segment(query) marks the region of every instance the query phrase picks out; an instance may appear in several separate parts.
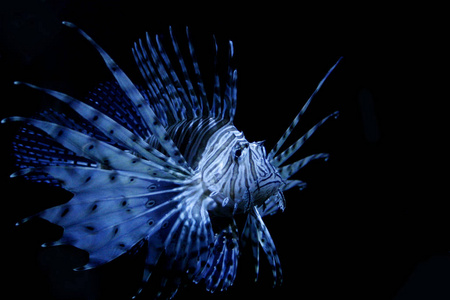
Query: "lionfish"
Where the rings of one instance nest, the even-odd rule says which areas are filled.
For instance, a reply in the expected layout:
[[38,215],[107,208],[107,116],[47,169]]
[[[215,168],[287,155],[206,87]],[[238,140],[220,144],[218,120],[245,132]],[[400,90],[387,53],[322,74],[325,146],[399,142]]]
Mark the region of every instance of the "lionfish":
[[[305,187],[305,182],[289,178],[312,160],[329,158],[325,153],[314,154],[289,164],[283,165],[326,120],[338,113],[333,113],[324,118],[284,151],[277,155],[281,147],[298,123],[314,96],[341,59],[330,69],[271,151],[267,154],[263,142],[248,142],[242,133],[233,125],[237,100],[237,72],[230,63],[234,53],[233,43],[229,40],[228,63],[225,80],[221,79],[217,67],[217,43],[215,38],[214,74],[212,102],[208,100],[188,28],[186,32],[191,64],[188,68],[171,28],[169,28],[172,46],[178,61],[178,71],[172,66],[176,61],[171,61],[158,35],[151,39],[147,32],[145,41],[141,40],[134,44],[133,55],[145,82],[145,87],[136,86],[106,52],[86,33],[70,22],[62,23],[74,29],[96,49],[115,78],[115,82],[100,85],[84,102],[60,92],[17,81],[15,85],[24,85],[43,92],[65,103],[78,116],[79,120],[52,109],[42,112],[36,118],[14,117],[5,118],[2,122],[20,121],[25,123],[14,143],[14,151],[19,169],[10,177],[23,176],[32,181],[50,183],[73,193],[73,197],[66,203],[47,209],[17,223],[17,226],[37,216],[65,228],[62,237],[42,246],[70,245],[89,252],[89,263],[75,270],[87,270],[109,262],[137,247],[145,250],[145,264],[140,292],[149,279],[156,265],[163,264],[162,269],[170,271],[171,276],[161,279],[159,297],[172,298],[180,287],[189,282],[203,282],[209,292],[226,290],[235,280],[240,250],[249,244],[255,258],[256,279],[259,271],[259,253],[261,248],[267,256],[276,286],[283,280],[280,261],[272,238],[262,218],[285,209],[283,192],[294,187]],[[237,215],[244,215],[246,221],[240,234],[235,220]]]

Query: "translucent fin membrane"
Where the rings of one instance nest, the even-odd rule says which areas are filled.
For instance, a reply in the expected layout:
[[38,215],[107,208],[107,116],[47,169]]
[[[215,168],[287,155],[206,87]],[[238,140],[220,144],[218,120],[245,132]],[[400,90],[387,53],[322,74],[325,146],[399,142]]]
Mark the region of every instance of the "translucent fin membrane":
[[152,40],[147,33],[145,41],[141,40],[134,44],[133,53],[134,57],[148,88],[149,92],[153,101],[161,101],[166,108],[164,113],[169,122],[169,126],[185,120],[202,117],[211,117],[232,122],[235,114],[237,97],[237,71],[231,65],[234,54],[233,42],[229,41],[228,62],[228,68],[222,89],[217,66],[217,44],[214,38],[216,52],[214,58],[214,90],[212,104],[209,103],[195,50],[190,37],[189,29],[185,28],[191,65],[188,65],[183,55],[177,40],[175,39],[172,28],[169,27],[171,43],[177,59],[178,66],[181,71],[178,75],[158,35]]
[[[237,72],[232,66],[234,51],[233,42],[228,43],[228,65],[221,85],[217,63],[217,43],[214,37],[215,52],[212,103],[209,102],[189,31],[186,27],[187,48],[183,49],[188,55],[186,61],[170,27],[170,33],[175,59],[171,61],[159,36],[148,36],[134,44],[133,54],[146,83],[146,88],[136,87],[105,51],[84,32],[70,22],[62,23],[74,29],[98,51],[117,82],[103,84],[81,101],[63,93],[43,88],[27,83],[15,82],[48,94],[71,108],[67,114],[50,109],[39,114],[36,118],[10,117],[1,121],[25,122],[14,143],[19,170],[11,176],[24,176],[38,182],[46,182],[57,185],[74,194],[70,201],[43,211],[35,215],[65,228],[59,241],[46,243],[42,246],[71,245],[89,252],[89,262],[75,270],[85,270],[104,264],[127,252],[133,253],[138,249],[145,251],[146,258],[141,287],[149,280],[157,264],[163,271],[157,277],[158,297],[171,299],[187,281],[204,283],[208,291],[226,290],[235,280],[240,250],[249,243],[256,261],[255,270],[258,279],[260,250],[267,256],[275,286],[282,283],[281,264],[272,238],[261,217],[285,210],[284,191],[294,187],[305,187],[304,181],[288,179],[311,161],[329,158],[325,153],[314,154],[289,164],[282,166],[325,121],[338,112],[325,117],[285,150],[277,154],[325,80],[340,60],[327,73],[287,130],[267,157],[262,142],[248,143],[232,123],[236,112],[237,92]],[[238,213],[247,213],[247,219],[240,237],[234,217]],[[233,170],[230,177],[223,177],[222,170]],[[238,208],[238,198],[245,202]],[[225,184],[218,184],[222,175]],[[244,174],[251,175],[243,178],[236,175]],[[25,218],[18,225],[31,219]]]
[[190,173],[192,172],[190,167],[174,143],[169,136],[162,124],[148,104],[148,103],[139,91],[127,76],[104,50],[89,36],[82,30],[70,22],[63,22],[63,24],[71,28],[73,28],[95,47],[95,48],[100,54],[121,88],[135,106],[143,118],[152,133],[157,139],[163,148],[176,163]]
[[91,121],[93,125],[104,133],[104,135],[132,150],[137,152],[138,154],[147,159],[159,163],[165,164],[164,155],[152,148],[144,141],[142,137],[136,135],[116,122],[110,117],[106,115],[89,105],[85,104],[85,103],[63,93],[38,87],[34,85],[27,83],[16,82],[16,84],[23,84],[27,86],[44,92],[67,104],[75,111],[87,120]]

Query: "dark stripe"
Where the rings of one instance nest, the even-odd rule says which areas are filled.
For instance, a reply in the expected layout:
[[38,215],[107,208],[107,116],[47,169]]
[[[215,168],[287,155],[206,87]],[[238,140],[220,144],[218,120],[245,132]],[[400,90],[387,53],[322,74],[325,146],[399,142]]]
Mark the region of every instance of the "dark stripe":
[[230,196],[231,200],[235,201],[235,187],[236,181],[238,177],[239,171],[239,164],[234,164],[234,167],[231,175],[230,192]]
[[253,156],[251,149],[249,149],[249,157],[250,169],[252,178],[256,181],[257,177],[256,171],[255,168],[255,161],[254,161],[252,156]]
[[216,149],[212,157],[206,161],[203,167],[204,170],[207,170],[210,166],[211,164],[217,160],[217,158],[223,151],[225,149],[235,140],[235,136],[234,135],[230,135],[230,137],[223,143],[222,143],[220,147]]
[[[224,120],[218,120],[210,118],[195,118],[197,119],[183,121],[167,128],[168,135],[174,142],[191,167],[194,169],[198,166],[198,163],[205,149],[206,145],[211,137],[226,124]],[[152,137],[152,144],[159,148],[160,148],[156,142]]]

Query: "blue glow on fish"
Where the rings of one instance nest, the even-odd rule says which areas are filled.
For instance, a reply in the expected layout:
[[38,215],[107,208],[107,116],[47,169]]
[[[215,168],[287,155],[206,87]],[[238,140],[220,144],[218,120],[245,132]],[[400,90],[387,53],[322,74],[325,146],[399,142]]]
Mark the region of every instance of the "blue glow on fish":
[[[37,216],[65,228],[61,239],[43,246],[72,245],[89,253],[89,262],[75,270],[86,270],[106,263],[139,246],[146,252],[142,286],[152,278],[152,271],[157,265],[164,270],[174,271],[162,279],[159,294],[160,298],[172,298],[186,279],[195,283],[203,283],[209,292],[227,290],[235,280],[240,251],[249,243],[256,261],[255,270],[258,278],[260,248],[266,255],[273,274],[274,286],[282,283],[281,264],[272,238],[262,218],[284,210],[287,205],[283,192],[294,187],[304,188],[306,183],[290,178],[311,161],[329,158],[327,153],[314,154],[289,164],[284,164],[321,125],[338,112],[331,114],[320,121],[295,142],[280,153],[281,149],[314,97],[341,59],[329,70],[293,121],[271,151],[267,154],[263,142],[248,142],[243,134],[233,125],[237,101],[237,71],[231,64],[234,54],[233,42],[229,41],[228,58],[229,62],[225,77],[221,81],[217,67],[217,43],[214,36],[215,47],[213,91],[212,100],[208,99],[194,48],[187,29],[188,47],[188,59],[184,57],[170,27],[170,36],[175,58],[171,59],[160,38],[148,36],[134,44],[133,55],[145,82],[144,88],[136,86],[106,52],[86,33],[70,22],[62,22],[66,26],[72,28],[95,48],[114,77],[114,82],[101,84],[84,102],[61,92],[18,81],[13,83],[43,92],[68,105],[82,121],[77,121],[67,114],[53,110],[47,110],[32,118],[13,116],[1,121],[25,123],[13,144],[19,170],[10,177],[23,176],[32,181],[54,184],[74,194],[69,202],[47,209],[17,223],[17,226]],[[239,213],[247,216],[245,225],[240,231],[234,219]]]

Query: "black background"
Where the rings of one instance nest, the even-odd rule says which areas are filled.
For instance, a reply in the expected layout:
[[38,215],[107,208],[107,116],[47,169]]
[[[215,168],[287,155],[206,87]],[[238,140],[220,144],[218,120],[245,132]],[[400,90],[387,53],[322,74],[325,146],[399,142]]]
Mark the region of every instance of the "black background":
[[[192,286],[178,293],[177,298],[224,299],[246,295],[267,298],[327,299],[341,297],[348,299],[450,299],[450,221],[447,208],[448,196],[445,187],[448,177],[447,115],[448,95],[447,55],[448,25],[440,7],[363,5],[318,5],[269,3],[250,6],[244,3],[217,2],[213,5],[198,5],[148,1],[2,1],[0,30],[1,118],[13,115],[29,116],[46,106],[56,104],[49,97],[28,89],[12,86],[15,79],[62,91],[81,98],[96,85],[112,78],[94,49],[72,30],[60,25],[63,20],[71,21],[89,33],[133,79],[139,79],[130,48],[146,32],[168,36],[168,26],[172,25],[178,36],[183,36],[184,26],[189,25],[205,79],[212,76],[213,33],[223,52],[221,59],[226,62],[226,45],[228,38],[234,41],[236,57],[234,63],[238,70],[238,105],[235,126],[244,132],[248,140],[265,140],[269,149],[281,135],[330,67],[343,55],[342,60],[312,103],[294,136],[298,137],[322,118],[336,110],[341,111],[338,119],[328,121],[300,150],[297,158],[319,152],[328,152],[331,156],[328,162],[313,162],[295,177],[308,183],[307,190],[286,192],[287,208],[284,213],[265,219],[277,246],[284,272],[284,285],[273,289],[269,268],[263,256],[259,282],[254,284],[250,254],[244,252],[234,286],[224,293],[209,294],[200,286]],[[51,188],[9,178],[15,167],[9,154],[11,141],[18,126],[7,124],[0,127],[2,138],[2,226],[7,232],[3,241],[3,292],[18,299],[41,297],[50,299],[127,299],[133,294],[140,277],[141,256],[126,256],[92,271],[74,273],[71,269],[84,263],[84,253],[68,247],[40,248],[40,243],[57,238],[58,232],[52,225],[36,220],[16,228],[13,223],[26,216],[67,199],[67,194]]]

